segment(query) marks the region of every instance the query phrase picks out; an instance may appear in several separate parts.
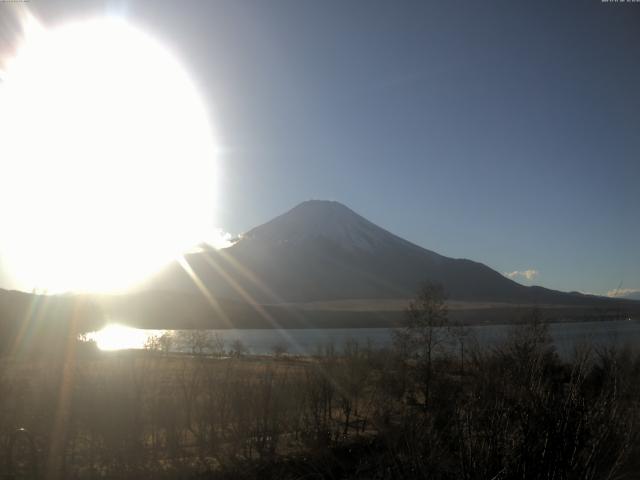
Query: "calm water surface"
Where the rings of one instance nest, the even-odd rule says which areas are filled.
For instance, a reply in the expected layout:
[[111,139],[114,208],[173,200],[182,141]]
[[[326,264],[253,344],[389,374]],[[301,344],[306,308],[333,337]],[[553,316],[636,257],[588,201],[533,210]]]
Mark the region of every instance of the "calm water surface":
[[[210,334],[219,334],[228,350],[234,341],[240,340],[251,354],[271,354],[276,346],[284,348],[289,354],[298,355],[314,354],[331,345],[338,351],[349,341],[355,340],[362,345],[369,344],[373,347],[378,348],[389,346],[392,341],[392,328],[362,328],[360,329],[283,329],[209,330]],[[632,320],[620,320],[618,321],[565,323],[550,324],[550,331],[558,352],[564,355],[571,353],[575,346],[586,343],[601,346],[627,346],[635,349],[640,347],[640,321]],[[166,333],[176,336],[177,332],[173,331],[143,330],[111,325],[102,330],[88,334],[87,338],[95,340],[101,348],[111,350],[122,348],[142,348],[149,337]],[[469,326],[468,341],[483,346],[490,347],[505,339],[513,327],[504,325]],[[177,343],[175,349],[181,349]]]

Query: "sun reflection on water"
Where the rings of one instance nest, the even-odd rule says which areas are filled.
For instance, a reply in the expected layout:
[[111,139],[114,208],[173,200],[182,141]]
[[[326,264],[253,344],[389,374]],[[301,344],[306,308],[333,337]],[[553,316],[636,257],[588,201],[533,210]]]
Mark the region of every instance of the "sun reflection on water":
[[100,330],[86,334],[85,338],[90,341],[94,341],[100,350],[109,351],[132,349],[140,349],[144,348],[150,338],[154,336],[160,336],[166,332],[165,330],[153,330],[139,329],[120,324],[109,324]]

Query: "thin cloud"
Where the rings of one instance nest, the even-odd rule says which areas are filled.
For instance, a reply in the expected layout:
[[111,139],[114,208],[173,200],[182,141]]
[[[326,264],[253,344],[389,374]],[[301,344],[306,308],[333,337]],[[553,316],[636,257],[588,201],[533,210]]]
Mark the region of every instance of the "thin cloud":
[[232,240],[233,236],[229,233],[220,228],[214,228],[208,238],[204,240],[207,244],[217,249],[227,248],[233,244]]
[[531,281],[539,275],[539,271],[534,269],[526,269],[528,270],[518,271],[518,270],[510,272],[505,272],[504,275],[511,279],[522,278]]
[[184,252],[186,254],[190,254],[201,253],[212,248],[217,250],[229,247],[234,244],[234,237],[229,233],[220,228],[215,228],[210,230],[200,244],[196,245]]
[[632,288],[626,288],[622,289],[616,289],[608,291],[607,294],[608,297],[619,298],[633,298],[640,299],[640,289]]

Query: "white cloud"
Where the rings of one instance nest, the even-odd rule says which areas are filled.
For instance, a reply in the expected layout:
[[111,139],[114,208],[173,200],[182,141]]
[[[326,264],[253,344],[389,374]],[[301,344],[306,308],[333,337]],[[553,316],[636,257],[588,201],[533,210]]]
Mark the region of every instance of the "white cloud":
[[213,228],[206,233],[208,234],[201,236],[202,240],[199,245],[195,245],[183,253],[188,254],[200,253],[207,250],[209,248],[218,249],[227,248],[233,244],[233,236],[229,233],[220,228]]
[[623,298],[640,299],[640,289],[630,288],[625,288],[623,289],[617,289],[608,291],[607,294],[608,297]]
[[539,275],[539,271],[534,269],[526,269],[528,270],[518,271],[518,270],[510,272],[505,272],[504,275],[511,279],[515,279],[519,277],[531,281]]
[[234,243],[230,240],[234,237],[229,233],[220,228],[215,228],[204,240],[207,244],[217,249],[225,248],[230,246]]

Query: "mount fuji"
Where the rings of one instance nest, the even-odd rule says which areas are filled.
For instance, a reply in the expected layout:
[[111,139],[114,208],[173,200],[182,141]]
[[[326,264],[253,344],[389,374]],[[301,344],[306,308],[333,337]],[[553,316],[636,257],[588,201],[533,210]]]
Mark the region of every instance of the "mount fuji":
[[468,323],[510,323],[529,315],[533,306],[539,307],[550,320],[594,320],[639,317],[640,301],[616,299],[523,286],[485,265],[471,260],[450,258],[411,243],[374,224],[338,202],[308,201],[242,235],[228,248],[217,250],[206,245],[172,263],[130,292],[118,295],[66,295],[56,298],[0,290],[0,330],[18,335],[20,324],[11,320],[29,315],[34,305],[57,305],[54,316],[50,310],[41,322],[43,329],[69,321],[69,309],[76,311],[79,305],[86,314],[73,325],[81,331],[95,330],[105,323],[114,321],[143,328],[301,328],[386,327],[398,325],[402,321],[409,300],[414,297],[422,282],[441,283],[447,294],[451,319]]
[[281,304],[343,301],[353,299],[377,301],[412,298],[424,281],[442,283],[451,301],[474,302],[494,302],[514,304],[585,305],[611,303],[602,297],[555,291],[540,287],[523,286],[485,265],[471,260],[449,258],[411,243],[374,224],[339,202],[313,200],[301,203],[289,211],[241,235],[231,247],[220,250],[204,247],[201,252],[189,254],[185,258],[191,272],[176,264],[167,268],[152,280],[146,289],[191,291],[204,289],[215,297],[261,304]]

